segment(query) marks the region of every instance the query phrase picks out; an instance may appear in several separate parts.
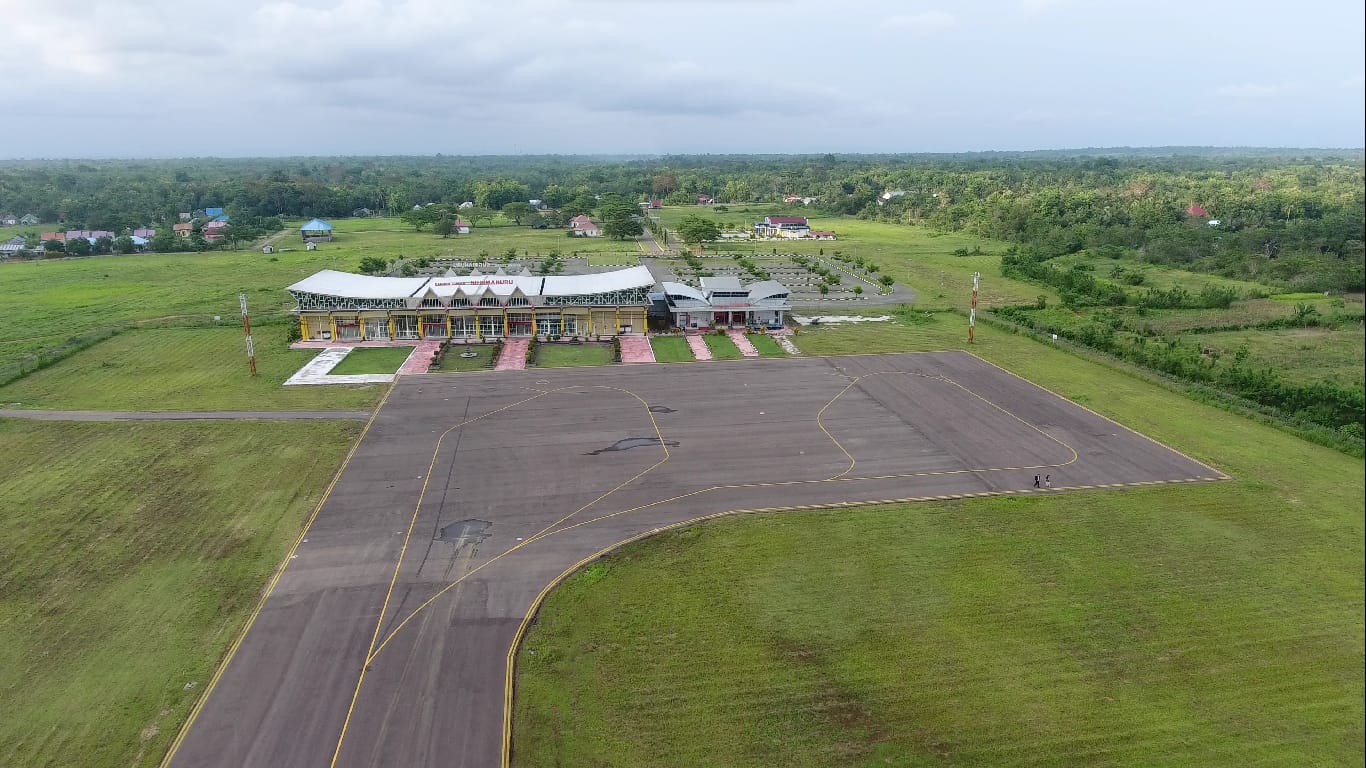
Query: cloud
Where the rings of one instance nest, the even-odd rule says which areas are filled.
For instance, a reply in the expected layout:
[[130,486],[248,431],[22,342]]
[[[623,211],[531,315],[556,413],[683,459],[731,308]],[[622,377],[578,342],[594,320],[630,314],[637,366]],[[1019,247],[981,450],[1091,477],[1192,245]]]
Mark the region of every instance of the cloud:
[[959,18],[953,14],[940,10],[930,10],[913,14],[900,14],[892,16],[886,19],[886,26],[895,29],[907,30],[915,34],[929,34],[943,31],[959,26]]

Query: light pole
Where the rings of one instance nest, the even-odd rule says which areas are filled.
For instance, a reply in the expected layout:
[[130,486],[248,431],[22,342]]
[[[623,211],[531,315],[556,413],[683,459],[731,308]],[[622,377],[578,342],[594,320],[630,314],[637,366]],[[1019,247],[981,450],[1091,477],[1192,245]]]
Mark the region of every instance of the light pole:
[[973,272],[973,285],[970,308],[968,334],[968,341],[970,344],[974,343],[974,334],[980,282],[980,272]]

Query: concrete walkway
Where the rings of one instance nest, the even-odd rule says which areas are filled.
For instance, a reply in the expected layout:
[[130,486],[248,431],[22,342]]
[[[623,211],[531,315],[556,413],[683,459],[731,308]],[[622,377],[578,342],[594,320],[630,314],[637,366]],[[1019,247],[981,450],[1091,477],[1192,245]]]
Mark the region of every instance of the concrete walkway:
[[713,359],[711,351],[700,334],[696,335],[691,334],[686,336],[687,342],[693,353],[695,358],[700,361],[707,361]]
[[621,363],[652,363],[656,362],[652,347],[647,337],[641,336],[620,336]]
[[378,348],[412,346],[419,344],[421,340],[413,339],[411,340],[382,340],[360,341],[298,341],[291,343],[290,348],[298,350],[313,349],[350,348]]
[[524,370],[526,365],[526,356],[529,345],[529,338],[506,339],[495,368],[496,371],[513,370]]
[[329,347],[322,350],[317,356],[284,382],[285,386],[334,384],[356,384],[387,383],[393,381],[394,374],[329,375],[330,371],[348,355],[353,347]]
[[91,422],[226,420],[257,420],[272,421],[295,420],[367,420],[370,415],[370,411],[354,410],[245,411],[168,411],[164,412],[142,411],[47,410],[0,409],[0,418],[10,418],[43,421],[68,421]]
[[424,340],[417,345],[398,371],[398,375],[407,375],[425,373],[429,371],[433,356],[442,344],[442,340]]
[[727,335],[737,347],[743,357],[750,358],[756,358],[761,355],[743,331],[736,329],[727,329]]
[[779,346],[787,353],[791,355],[798,355],[802,354],[791,339],[791,331],[786,329],[769,331],[769,335],[773,337]]

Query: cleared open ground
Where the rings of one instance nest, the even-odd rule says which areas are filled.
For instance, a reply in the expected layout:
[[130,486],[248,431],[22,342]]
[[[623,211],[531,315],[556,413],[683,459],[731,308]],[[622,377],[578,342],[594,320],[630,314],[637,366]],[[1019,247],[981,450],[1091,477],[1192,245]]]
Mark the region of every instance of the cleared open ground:
[[263,610],[176,750],[172,765],[329,765],[335,750],[338,765],[497,765],[503,750],[509,650],[538,594],[573,564],[619,542],[702,516],[727,512],[971,496],[1031,495],[1034,473],[1051,474],[1056,491],[1128,484],[1207,482],[1222,475],[961,352],[924,355],[741,361],[717,364],[411,377],[399,382]]

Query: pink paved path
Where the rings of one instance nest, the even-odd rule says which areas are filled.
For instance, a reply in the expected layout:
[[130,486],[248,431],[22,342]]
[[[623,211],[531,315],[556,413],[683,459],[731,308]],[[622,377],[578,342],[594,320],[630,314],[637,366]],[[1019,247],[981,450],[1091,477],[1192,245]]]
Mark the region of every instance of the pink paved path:
[[700,361],[712,360],[712,354],[701,335],[690,335],[686,336],[687,341],[696,359]]
[[360,341],[297,341],[290,344],[290,349],[323,349],[341,347],[364,348],[410,346],[420,342],[416,339],[409,340],[382,340]]
[[424,340],[419,342],[397,372],[401,375],[408,375],[428,372],[432,358],[441,345],[441,340]]
[[526,363],[526,355],[530,339],[520,338],[505,340],[500,356],[495,367],[497,371],[512,370],[524,370]]
[[656,362],[652,347],[648,339],[643,336],[620,336],[621,362],[626,363],[652,363]]
[[744,332],[736,329],[729,329],[727,332],[728,337],[733,341],[741,353],[742,357],[753,358],[761,355],[748,338]]

